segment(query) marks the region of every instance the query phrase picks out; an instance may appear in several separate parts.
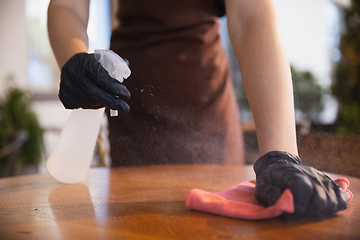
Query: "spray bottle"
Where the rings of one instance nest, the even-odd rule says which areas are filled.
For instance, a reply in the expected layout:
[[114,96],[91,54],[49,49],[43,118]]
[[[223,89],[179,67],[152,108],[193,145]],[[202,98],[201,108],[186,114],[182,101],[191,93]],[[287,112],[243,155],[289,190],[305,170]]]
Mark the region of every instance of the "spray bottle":
[[[73,110],[66,124],[54,149],[47,160],[47,169],[51,176],[57,180],[64,183],[77,183],[82,181],[86,177],[92,161],[97,138],[99,133],[101,123],[104,113],[104,108],[93,110],[77,109]],[[124,60],[111,50],[95,50],[94,52],[95,57],[108,72],[110,76],[121,82],[129,76],[131,72]],[[117,110],[111,110],[110,116],[117,116]]]

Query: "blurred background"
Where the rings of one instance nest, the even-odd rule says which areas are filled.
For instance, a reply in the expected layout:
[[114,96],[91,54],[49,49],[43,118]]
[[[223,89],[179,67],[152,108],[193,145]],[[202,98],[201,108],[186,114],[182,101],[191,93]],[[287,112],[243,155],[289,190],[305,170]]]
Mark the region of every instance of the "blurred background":
[[[299,150],[304,162],[325,171],[331,171],[360,177],[360,162],[358,158],[360,154],[360,75],[359,66],[360,4],[360,0],[273,0],[278,16],[281,30],[292,69],[294,88]],[[49,43],[46,25],[48,0],[0,0],[0,51],[2,56],[0,60],[0,177],[32,173],[46,173],[45,162],[55,145],[71,111],[64,109],[57,96],[60,73]],[[241,74],[228,36],[226,16],[220,19],[221,26],[219,30],[224,48],[230,61],[232,77],[240,109],[243,128],[247,153],[247,163],[251,164],[258,157],[255,128],[241,83]],[[88,31],[89,39],[89,53],[96,49],[109,49],[111,30],[117,23],[112,16],[118,7],[115,0],[91,0]],[[107,154],[108,146],[106,140],[106,118],[103,125],[92,166],[108,166],[111,160]]]

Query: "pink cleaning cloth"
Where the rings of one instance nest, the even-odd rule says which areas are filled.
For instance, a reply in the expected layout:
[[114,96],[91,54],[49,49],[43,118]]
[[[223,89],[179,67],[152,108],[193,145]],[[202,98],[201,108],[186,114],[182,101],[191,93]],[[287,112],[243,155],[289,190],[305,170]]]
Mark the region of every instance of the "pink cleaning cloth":
[[[249,220],[257,220],[271,218],[279,216],[284,212],[293,213],[294,209],[293,196],[290,190],[286,189],[274,205],[267,207],[262,206],[257,200],[254,195],[254,189],[256,184],[256,180],[249,180],[241,183],[224,191],[218,192],[209,192],[199,189],[191,189],[186,198],[186,205],[189,209],[193,209],[199,211],[206,212],[218,215]],[[347,189],[351,183],[345,178],[339,178],[334,180],[334,182],[344,189],[349,195],[350,201],[352,198],[352,193]]]

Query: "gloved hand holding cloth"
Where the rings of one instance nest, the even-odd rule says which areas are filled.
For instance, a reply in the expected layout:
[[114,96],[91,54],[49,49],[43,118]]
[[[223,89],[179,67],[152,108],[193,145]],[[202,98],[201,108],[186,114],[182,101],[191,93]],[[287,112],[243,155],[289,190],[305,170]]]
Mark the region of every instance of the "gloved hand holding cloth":
[[130,110],[129,105],[124,101],[130,98],[130,94],[125,86],[114,78],[112,78],[109,74],[95,58],[94,54],[82,53],[77,53],[62,67],[59,97],[65,108],[70,109],[82,108],[85,109],[96,109],[104,107],[121,111],[126,112]]
[[270,206],[274,204],[285,189],[289,189],[294,197],[295,212],[289,215],[284,214],[289,217],[302,217],[325,216],[331,215],[339,211],[346,209],[349,201],[349,195],[327,175],[309,166],[302,166],[302,161],[298,156],[294,156],[286,152],[274,151],[266,154],[258,159],[254,166],[254,170],[256,174],[256,182],[255,195],[259,202],[265,206]]
[[302,162],[300,158],[285,152],[274,151],[266,154],[258,159],[254,165],[254,169],[256,174],[256,180],[248,181],[244,182],[224,191],[212,193],[198,189],[194,189],[190,191],[186,199],[186,204],[189,209],[197,210],[230,217],[253,220],[276,217],[281,215],[288,218],[293,218],[323,216],[329,216],[347,208],[348,203],[352,197],[352,193],[347,189],[349,186],[349,181],[344,178],[340,178],[333,180],[325,174],[311,167],[301,165]]

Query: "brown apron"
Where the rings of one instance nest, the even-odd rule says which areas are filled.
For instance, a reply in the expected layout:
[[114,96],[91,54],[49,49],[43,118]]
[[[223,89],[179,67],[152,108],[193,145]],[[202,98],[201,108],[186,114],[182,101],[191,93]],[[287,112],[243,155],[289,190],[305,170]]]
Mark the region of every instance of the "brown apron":
[[218,16],[222,14],[215,1],[207,0],[120,0],[118,16],[121,25],[114,30],[111,41],[111,48],[121,56],[129,60],[132,74],[124,83],[131,93],[131,98],[127,101],[131,109],[129,113],[120,113],[118,117],[109,117],[109,134],[112,162],[112,166],[178,163],[242,163],[244,158],[243,149],[243,142],[237,105],[231,81],[229,77],[228,64],[225,53],[221,45],[218,30]]

